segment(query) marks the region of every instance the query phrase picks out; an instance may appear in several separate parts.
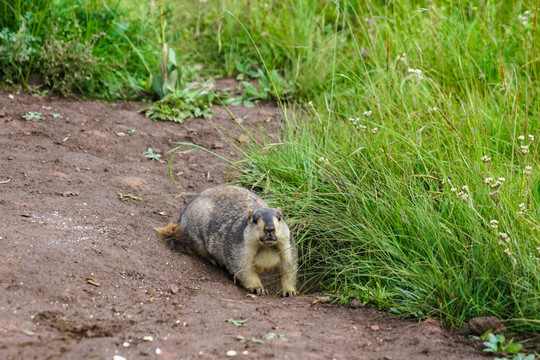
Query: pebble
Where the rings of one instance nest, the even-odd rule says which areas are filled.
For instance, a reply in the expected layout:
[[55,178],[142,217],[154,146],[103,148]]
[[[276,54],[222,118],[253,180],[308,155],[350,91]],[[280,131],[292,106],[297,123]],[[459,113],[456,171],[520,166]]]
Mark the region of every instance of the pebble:
[[162,352],[160,348],[156,348],[155,353],[157,354],[155,355],[160,355]]
[[318,298],[317,296],[317,301],[322,304],[327,304],[331,303],[331,298],[328,296],[319,296]]
[[153,341],[153,337],[151,336],[144,336],[143,339],[145,341],[151,342]]
[[119,355],[115,355],[113,358],[113,360],[128,360],[124,357]]
[[237,352],[234,350],[231,350],[227,351],[226,355],[229,357],[233,357],[237,355]]
[[170,287],[170,292],[173,294],[177,294],[179,291],[179,287],[175,284],[171,284]]

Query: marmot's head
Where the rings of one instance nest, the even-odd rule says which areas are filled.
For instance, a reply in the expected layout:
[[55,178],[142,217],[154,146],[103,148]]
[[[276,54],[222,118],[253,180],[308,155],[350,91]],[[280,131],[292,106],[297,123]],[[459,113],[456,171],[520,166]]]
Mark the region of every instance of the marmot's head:
[[[258,240],[262,243],[268,245],[276,244],[280,240],[285,240],[284,237],[289,235],[288,228],[282,218],[282,214],[280,208],[262,208],[264,209],[250,210],[248,212],[248,232],[253,235],[257,234]],[[283,231],[287,229],[286,233]]]

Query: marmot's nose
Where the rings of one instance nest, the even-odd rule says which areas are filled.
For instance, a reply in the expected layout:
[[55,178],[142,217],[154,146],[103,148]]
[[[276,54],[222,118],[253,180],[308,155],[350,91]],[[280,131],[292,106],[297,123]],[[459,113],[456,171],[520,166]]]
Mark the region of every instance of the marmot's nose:
[[274,232],[275,228],[274,226],[265,226],[264,229],[267,234],[272,234]]

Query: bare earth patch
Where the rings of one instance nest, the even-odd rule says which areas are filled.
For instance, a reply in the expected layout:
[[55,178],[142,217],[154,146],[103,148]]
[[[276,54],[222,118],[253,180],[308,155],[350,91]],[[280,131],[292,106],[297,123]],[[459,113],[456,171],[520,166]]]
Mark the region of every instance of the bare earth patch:
[[[201,150],[175,155],[173,172],[180,189],[172,183],[167,172],[168,155],[161,162],[145,158],[142,154],[150,147],[157,153],[164,154],[179,142],[193,142],[228,158],[234,158],[231,148],[207,119],[188,119],[184,124],[156,123],[136,112],[143,105],[124,103],[113,106],[101,103],[0,93],[0,359],[112,359],[116,354],[128,359],[205,359],[226,358],[228,351],[235,350],[235,358],[256,359],[485,359],[477,344],[468,340],[464,333],[445,329],[435,320],[419,322],[392,319],[369,307],[325,304],[312,295],[284,299],[274,296],[250,297],[222,271],[202,261],[171,252],[159,242],[153,229],[177,218],[187,202],[202,189],[224,182],[228,170],[221,160]],[[255,109],[233,108],[233,112],[252,130],[275,133],[280,119],[280,110],[273,104],[264,104]],[[238,138],[242,133],[225,109],[215,108],[212,123]],[[29,112],[41,112],[44,119],[27,121],[21,117]],[[243,326],[235,326],[226,319],[248,320]],[[274,338],[262,339],[269,333],[275,333]],[[246,338],[247,342],[238,341],[238,334]],[[250,140],[244,135],[239,142]]]

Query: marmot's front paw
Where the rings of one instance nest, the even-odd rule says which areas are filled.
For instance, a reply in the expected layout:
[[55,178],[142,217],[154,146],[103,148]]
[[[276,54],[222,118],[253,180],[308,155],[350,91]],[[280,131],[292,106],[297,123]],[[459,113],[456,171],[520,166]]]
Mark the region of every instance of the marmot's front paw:
[[261,286],[256,286],[258,287],[251,288],[247,288],[248,291],[253,294],[260,295],[268,295],[268,290]]
[[297,291],[295,290],[282,290],[281,295],[283,297],[292,297],[297,295]]

